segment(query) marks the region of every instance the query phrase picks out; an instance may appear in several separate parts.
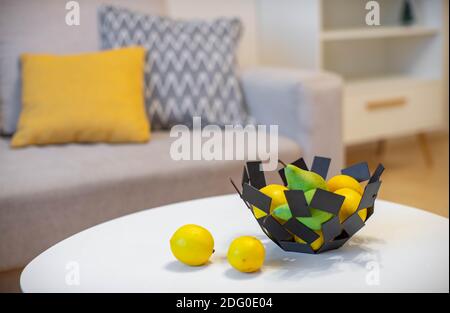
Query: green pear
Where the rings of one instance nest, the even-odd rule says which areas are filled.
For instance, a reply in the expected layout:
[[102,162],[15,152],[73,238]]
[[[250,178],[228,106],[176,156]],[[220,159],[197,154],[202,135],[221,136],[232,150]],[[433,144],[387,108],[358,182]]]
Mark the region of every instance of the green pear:
[[313,197],[314,197],[315,191],[316,193],[316,188],[309,190],[305,192],[304,193],[305,198],[308,205],[310,205],[311,202]]
[[[297,218],[298,220],[308,227],[313,230],[319,230],[322,228],[322,224],[326,222],[332,218],[333,214],[330,213],[325,211],[313,208],[310,208],[311,217],[301,217]],[[309,205],[316,191],[316,189],[312,189],[305,192],[305,197],[308,204]]]
[[292,217],[292,215],[289,207],[287,203],[285,204],[283,204],[277,207],[273,210],[272,214],[275,219],[282,224],[283,224]]
[[[331,213],[314,208],[310,208],[311,217],[299,217],[296,219],[312,230],[321,230],[322,224],[330,220],[333,216]],[[282,204],[273,210],[272,214],[276,220],[283,224],[292,217],[292,215],[288,204]],[[309,205],[316,190],[317,189],[313,189],[305,192],[305,197],[308,204]]]
[[290,164],[285,167],[284,170],[289,189],[294,190],[302,190],[305,192],[309,190],[320,188],[319,189],[329,190],[328,189],[326,182],[319,174],[309,171],[304,170],[296,166]]

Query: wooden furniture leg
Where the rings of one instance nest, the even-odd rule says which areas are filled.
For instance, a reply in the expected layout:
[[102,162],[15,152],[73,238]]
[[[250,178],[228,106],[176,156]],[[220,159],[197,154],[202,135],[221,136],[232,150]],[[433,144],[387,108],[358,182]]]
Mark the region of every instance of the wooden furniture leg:
[[381,139],[376,142],[375,154],[378,160],[382,159],[384,157],[386,149],[386,145],[387,141],[386,139]]
[[416,135],[419,142],[420,148],[424,157],[425,161],[427,166],[431,167],[433,164],[433,159],[432,154],[429,143],[426,133],[420,133]]

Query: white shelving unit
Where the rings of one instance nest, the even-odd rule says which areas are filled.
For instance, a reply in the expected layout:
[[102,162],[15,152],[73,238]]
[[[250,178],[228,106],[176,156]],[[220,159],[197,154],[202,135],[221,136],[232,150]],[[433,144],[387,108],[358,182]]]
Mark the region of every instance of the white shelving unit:
[[379,0],[381,26],[366,26],[365,17],[368,12],[365,8],[366,0],[258,0],[260,28],[260,63],[272,65],[330,71],[341,75],[345,80],[343,117],[344,131],[344,142],[349,145],[363,142],[384,140],[396,136],[412,134],[422,134],[428,131],[445,127],[442,78],[443,74],[443,65],[442,4],[441,0],[413,0],[416,21],[412,26],[402,26],[400,20],[403,0]]
[[401,26],[388,26],[386,27],[378,27],[375,29],[360,28],[348,29],[330,30],[321,32],[321,41],[336,41],[365,39],[388,38],[402,37],[425,36],[437,35],[439,31],[436,27],[414,26],[407,27]]

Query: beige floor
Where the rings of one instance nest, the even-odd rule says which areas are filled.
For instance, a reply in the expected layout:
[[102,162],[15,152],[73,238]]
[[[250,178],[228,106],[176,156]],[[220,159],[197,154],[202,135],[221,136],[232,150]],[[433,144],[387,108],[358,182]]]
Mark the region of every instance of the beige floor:
[[372,171],[380,161],[382,162],[386,169],[382,177],[383,184],[380,191],[379,198],[404,204],[419,208],[444,216],[448,218],[449,214],[449,138],[448,133],[444,134],[428,135],[429,144],[433,159],[433,166],[427,166],[418,141],[416,137],[411,137],[387,141],[386,147],[382,158],[376,157],[376,144],[368,144],[352,147],[347,149],[347,163],[352,164],[361,161],[368,161]]

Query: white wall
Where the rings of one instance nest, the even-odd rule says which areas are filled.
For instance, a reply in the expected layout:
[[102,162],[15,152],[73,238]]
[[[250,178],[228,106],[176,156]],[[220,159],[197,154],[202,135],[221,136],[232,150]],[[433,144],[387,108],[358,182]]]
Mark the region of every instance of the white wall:
[[238,55],[240,65],[245,66],[252,66],[258,64],[259,58],[257,48],[258,39],[257,28],[257,11],[256,0],[170,0],[166,0],[166,10],[168,15],[177,18],[197,18],[210,19],[221,16],[232,17],[239,17],[244,25],[244,32],[240,44]]
[[[274,66],[293,67],[305,69],[317,69],[321,67],[321,48],[320,43],[317,39],[320,31],[320,18],[318,18],[320,11],[320,1],[312,0],[258,0],[257,2],[261,32],[259,48],[260,48],[260,59],[263,64]],[[298,56],[301,51],[301,57]]]
[[[95,51],[99,49],[99,43],[97,27],[97,9],[100,4],[109,4],[116,5],[147,13],[159,14],[164,13],[164,4],[162,0],[78,0],[80,7],[80,26],[68,26],[65,22],[66,11],[65,7],[66,1],[58,0],[42,0],[38,1],[24,0],[0,0],[0,103],[1,107],[0,120],[2,115],[10,121],[18,119],[18,110],[8,109],[6,103],[17,102],[19,98],[18,79],[19,81],[18,60],[19,55],[24,52],[35,53],[39,52],[52,53],[74,53]],[[8,108],[15,106],[9,104]]]
[[448,121],[449,115],[449,87],[448,89],[449,83],[449,1],[443,0],[443,27],[444,47],[444,51],[443,55],[444,61],[443,60],[444,74],[444,100],[446,110],[445,115],[447,119],[447,131],[449,126],[449,119]]

